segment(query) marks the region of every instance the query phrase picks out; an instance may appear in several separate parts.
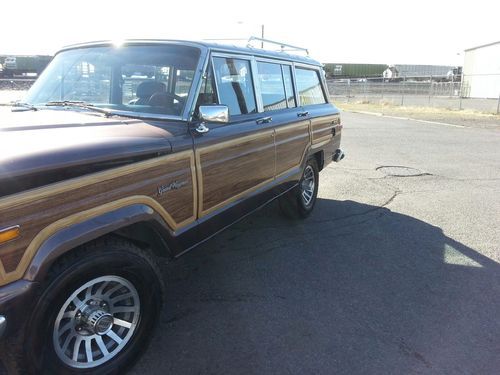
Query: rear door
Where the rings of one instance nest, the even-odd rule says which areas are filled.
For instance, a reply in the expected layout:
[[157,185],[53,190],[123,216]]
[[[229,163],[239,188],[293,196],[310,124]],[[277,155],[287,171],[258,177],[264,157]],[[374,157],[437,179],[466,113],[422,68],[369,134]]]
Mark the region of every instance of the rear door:
[[[303,113],[307,115],[311,122],[311,144],[313,149],[324,146],[333,140],[335,127],[339,119],[337,112],[327,99],[326,91],[322,82],[322,72],[319,67],[295,64],[295,70],[296,82],[300,104],[302,108]],[[332,156],[333,150],[329,150],[329,155],[324,155],[325,159]]]
[[309,120],[305,117],[300,116],[301,109],[297,105],[293,80],[292,63],[261,58],[257,58],[257,80],[263,108],[263,114],[271,120],[275,130],[276,158],[276,184],[296,179],[301,170],[301,166],[310,143]]
[[[226,54],[212,54],[210,67],[206,76],[213,75],[213,79],[206,77],[198,104],[207,104],[211,101],[228,106],[230,118],[228,124],[206,124],[210,129],[206,134],[194,136],[195,154],[199,193],[198,217],[203,220],[232,207],[254,194],[273,181],[275,172],[275,153],[273,124],[265,119],[262,113],[259,113],[255,87],[252,74],[255,66],[252,57]],[[225,225],[224,220],[220,220],[207,231],[214,231]],[[241,217],[247,210],[241,209],[238,213]],[[234,220],[232,216],[226,218],[229,222]]]

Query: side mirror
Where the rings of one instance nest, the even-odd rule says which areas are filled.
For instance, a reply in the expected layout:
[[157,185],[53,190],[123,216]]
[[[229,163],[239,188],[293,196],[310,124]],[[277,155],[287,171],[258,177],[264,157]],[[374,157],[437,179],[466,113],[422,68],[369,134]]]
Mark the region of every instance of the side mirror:
[[212,105],[208,106],[199,106],[199,118],[202,122],[213,123],[227,123],[229,120],[229,113],[228,106],[224,105]]

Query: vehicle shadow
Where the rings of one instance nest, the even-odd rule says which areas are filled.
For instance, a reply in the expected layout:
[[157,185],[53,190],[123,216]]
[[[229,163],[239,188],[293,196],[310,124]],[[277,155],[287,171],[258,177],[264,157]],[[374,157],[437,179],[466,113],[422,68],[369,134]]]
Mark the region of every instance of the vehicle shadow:
[[500,366],[500,269],[499,264],[444,235],[441,229],[417,219],[384,208],[355,202],[318,199],[315,211],[309,219],[299,222],[283,219],[274,205],[254,214],[177,261],[166,266],[167,302],[158,331],[150,347],[132,373],[213,374],[374,374],[446,373],[487,374],[498,373]]

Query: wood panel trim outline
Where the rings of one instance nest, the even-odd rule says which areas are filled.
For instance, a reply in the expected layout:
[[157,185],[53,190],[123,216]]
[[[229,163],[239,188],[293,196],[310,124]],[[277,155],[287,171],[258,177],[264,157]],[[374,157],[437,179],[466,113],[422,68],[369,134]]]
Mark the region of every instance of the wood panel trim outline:
[[50,237],[59,231],[109,212],[128,206],[135,204],[141,204],[146,205],[161,216],[167,224],[178,227],[188,224],[193,219],[190,218],[181,223],[177,224],[161,204],[154,199],[150,197],[142,195],[138,195],[128,197],[101,205],[88,210],[79,212],[56,221],[41,230],[33,239],[28,246],[15,271],[6,273],[1,260],[0,263],[0,286],[21,278],[27,269],[31,261],[42,244]]
[[149,206],[161,216],[173,231],[190,224],[196,220],[198,210],[197,205],[198,192],[197,188],[195,158],[192,150],[181,152],[136,163],[106,171],[96,173],[30,190],[0,199],[0,210],[13,209],[21,205],[25,205],[41,199],[46,199],[54,195],[89,186],[95,183],[120,177],[147,169],[163,165],[171,161],[176,161],[189,158],[192,187],[193,210],[191,217],[177,223],[173,218],[159,202],[150,196],[142,195],[135,195],[112,201],[85,211],[81,211],[58,220],[39,231],[29,244],[15,270],[7,273],[4,266],[0,259],[0,286],[21,278],[39,247],[45,240],[59,230],[87,219],[133,204],[143,204]]
[[[219,143],[199,148],[195,148],[195,158],[198,187],[198,218],[205,216],[220,208],[225,206],[239,199],[243,196],[251,193],[259,189],[263,186],[272,182],[278,178],[300,167],[311,145],[311,126],[309,121],[309,124],[302,123],[289,125],[269,131],[262,132],[257,134],[253,134]],[[308,126],[309,141],[304,149],[301,159],[298,165],[291,168],[279,174],[279,176],[275,176],[223,201],[208,209],[204,210],[203,205],[204,192],[201,159],[202,154],[212,151],[217,151],[223,148],[247,141],[274,135],[273,140],[276,154],[276,135],[282,128],[283,131],[303,126]],[[275,156],[275,165],[277,161]]]
[[332,135],[329,135],[325,136],[318,138],[313,141],[313,146],[317,146],[317,144],[327,142],[333,139]]
[[[20,193],[0,198],[0,210],[11,208],[24,204],[49,197],[49,196],[61,193],[91,185],[95,183],[120,177],[146,169],[162,165],[169,161],[176,161],[190,157],[191,168],[193,173],[194,169],[193,150],[190,150],[151,159],[108,170],[87,175],[37,188]],[[192,174],[194,186],[194,175]]]

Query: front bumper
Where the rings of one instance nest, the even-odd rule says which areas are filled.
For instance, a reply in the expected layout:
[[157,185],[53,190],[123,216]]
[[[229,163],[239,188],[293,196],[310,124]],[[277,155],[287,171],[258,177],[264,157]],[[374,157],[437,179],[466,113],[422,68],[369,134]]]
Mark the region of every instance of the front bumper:
[[35,302],[35,293],[39,284],[35,282],[31,282],[24,280],[19,280],[2,287],[0,287],[0,339],[4,339],[12,333],[19,332],[19,330],[23,328],[25,323],[29,318]]

